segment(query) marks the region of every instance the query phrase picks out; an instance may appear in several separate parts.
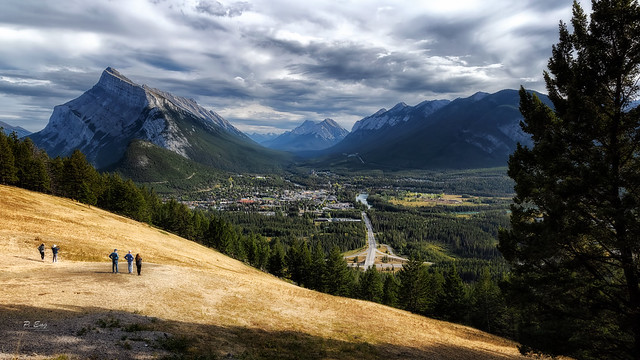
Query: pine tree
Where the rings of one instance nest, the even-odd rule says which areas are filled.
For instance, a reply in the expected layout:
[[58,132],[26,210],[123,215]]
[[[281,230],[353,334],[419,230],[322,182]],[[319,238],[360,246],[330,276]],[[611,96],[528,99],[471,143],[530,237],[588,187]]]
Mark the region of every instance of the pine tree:
[[309,285],[312,281],[312,255],[309,249],[307,242],[303,241],[301,246],[301,250],[300,254],[301,258],[300,263],[301,261],[301,279],[300,283],[304,286],[309,288]]
[[326,290],[329,294],[341,296],[347,296],[351,291],[350,287],[352,278],[350,277],[346,261],[342,255],[339,247],[334,246],[329,254],[326,264],[325,270]]
[[311,289],[319,291],[325,291],[325,255],[324,251],[320,242],[318,241],[316,245],[312,254],[311,264],[310,271],[310,282],[307,286]]
[[398,283],[393,274],[389,274],[385,276],[383,288],[383,296],[382,303],[386,305],[394,307],[397,306],[398,300]]
[[426,289],[423,274],[423,262],[419,259],[413,256],[412,256],[399,272],[398,277],[400,284],[399,307],[412,312],[419,313],[423,310],[424,299],[426,295]]
[[638,79],[640,72],[640,8],[636,0],[593,0],[591,17],[574,1],[572,31],[562,22],[559,28],[559,43],[553,47],[545,78],[553,109],[542,103],[536,96],[521,89],[520,109],[524,117],[523,128],[534,139],[532,148],[519,146],[510,159],[508,173],[515,181],[516,194],[511,216],[511,231],[501,231],[499,248],[512,267],[509,298],[521,305],[524,321],[520,340],[526,346],[551,353],[583,358],[640,359],[640,108],[629,109],[630,102],[639,96]]
[[302,246],[301,242],[297,237],[291,243],[291,245],[286,255],[286,266],[291,280],[300,285],[303,279],[305,270],[302,255]]
[[13,152],[12,143],[9,138],[9,137],[5,135],[1,127],[0,130],[0,184],[14,184],[17,180],[15,164]]
[[283,277],[285,274],[285,250],[280,240],[276,238],[275,242],[273,243],[271,251],[271,255],[268,262],[268,271],[272,274],[279,277]]
[[267,241],[263,236],[259,235],[253,235],[256,239],[257,250],[255,263],[254,266],[259,269],[263,270],[267,268],[267,266],[269,259],[271,250]]
[[51,181],[48,168],[47,166],[48,162],[48,157],[46,153],[42,150],[36,149],[34,146],[34,152],[32,160],[30,165],[31,169],[30,174],[31,174],[28,188],[35,191],[47,193],[51,192]]
[[102,190],[99,185],[99,177],[97,171],[87,161],[83,153],[75,149],[70,157],[63,159],[64,167],[61,181],[63,185],[63,192],[64,196],[71,198],[90,205],[95,205]]
[[441,271],[427,273],[425,277],[425,293],[426,293],[423,301],[423,305],[422,313],[427,316],[438,317],[438,312],[436,308],[438,304],[439,299],[443,298],[443,288],[445,280],[443,275]]
[[464,285],[455,265],[450,267],[450,268],[445,275],[442,290],[442,295],[436,301],[437,316],[448,321],[461,322],[466,318],[467,312],[467,306],[468,302],[466,296]]
[[506,309],[500,290],[497,284],[493,281],[488,267],[483,269],[480,278],[476,283],[471,294],[471,322],[473,326],[485,331],[491,332],[495,332],[503,327],[502,320],[504,316]]
[[382,301],[384,293],[383,285],[381,277],[378,271],[375,267],[370,267],[361,275],[360,280],[360,288],[358,292],[359,297],[365,300],[381,303]]

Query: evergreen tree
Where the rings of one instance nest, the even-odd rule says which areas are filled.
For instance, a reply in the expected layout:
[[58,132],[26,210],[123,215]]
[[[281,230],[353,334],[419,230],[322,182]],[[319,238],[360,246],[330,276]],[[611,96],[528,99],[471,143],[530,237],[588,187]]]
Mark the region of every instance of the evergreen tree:
[[288,273],[292,281],[300,285],[302,281],[305,272],[302,256],[302,247],[301,242],[297,237],[291,241],[291,245],[286,255],[286,265]]
[[340,296],[347,296],[351,291],[351,280],[353,280],[349,273],[349,270],[346,262],[338,246],[334,246],[329,254],[325,268],[325,284],[327,293]]
[[375,267],[369,267],[360,277],[360,288],[358,294],[362,299],[379,303],[382,302],[383,297],[384,293],[383,285],[381,277],[378,271]]
[[502,322],[506,309],[500,290],[497,284],[492,280],[489,268],[484,268],[479,280],[475,284],[470,298],[471,309],[470,313],[471,319],[471,324],[475,327],[485,331],[495,333],[504,327]]
[[416,313],[420,313],[423,309],[424,299],[426,295],[426,289],[423,274],[423,262],[419,259],[417,257],[411,256],[409,260],[398,273],[398,277],[400,284],[399,304],[401,308]]
[[279,277],[283,277],[285,274],[285,250],[282,244],[279,239],[276,239],[272,245],[271,254],[268,263],[268,271],[272,274]]
[[66,196],[65,192],[64,177],[64,162],[62,158],[58,156],[58,157],[49,160],[48,164],[48,168],[51,182],[51,194],[58,196]]
[[87,161],[83,153],[75,149],[70,157],[63,159],[64,167],[61,181],[63,185],[62,188],[64,196],[71,198],[90,205],[95,205],[101,190],[98,181],[99,177],[97,172]]
[[508,173],[516,182],[511,218],[512,230],[501,232],[499,248],[512,267],[509,297],[520,304],[526,322],[520,340],[525,345],[554,354],[563,354],[579,358],[605,358],[640,359],[640,108],[628,109],[632,100],[637,99],[640,70],[640,8],[636,0],[593,0],[590,18],[575,1],[570,31],[565,23],[560,24],[558,44],[553,47],[545,78],[553,109],[545,105],[535,96],[522,90],[520,108],[524,118],[523,129],[533,137],[532,148],[519,146],[510,159]]
[[268,243],[264,237],[260,235],[254,234],[253,233],[248,236],[253,237],[256,245],[256,252],[254,262],[252,265],[257,268],[262,270],[266,269],[269,260],[270,252],[270,248]]
[[389,274],[385,276],[383,288],[383,294],[382,303],[386,305],[395,307],[398,303],[398,282],[393,274]]
[[308,286],[311,289],[319,291],[325,291],[325,255],[324,251],[320,242],[316,242],[316,245],[312,254],[311,263],[309,274],[310,278]]
[[34,153],[30,165],[30,176],[28,184],[25,187],[32,190],[45,193],[49,193],[51,190],[51,181],[47,164],[48,164],[48,155],[42,150],[36,149],[34,146]]
[[449,268],[444,278],[444,283],[442,289],[442,295],[436,301],[437,316],[448,321],[461,322],[466,318],[467,312],[467,306],[468,302],[466,298],[466,292],[461,278],[455,266],[455,265]]
[[425,296],[423,302],[423,311],[422,313],[428,316],[439,317],[437,309],[438,302],[443,296],[443,288],[445,280],[443,275],[441,271],[436,271],[432,273],[431,272],[426,275],[425,286]]
[[313,266],[312,259],[312,255],[306,241],[302,241],[301,250],[300,254],[301,258],[301,284],[304,286],[309,288],[312,281],[312,270]]
[[0,128],[0,184],[14,184],[17,180],[15,163],[14,159],[12,143],[7,135],[6,136],[2,128]]

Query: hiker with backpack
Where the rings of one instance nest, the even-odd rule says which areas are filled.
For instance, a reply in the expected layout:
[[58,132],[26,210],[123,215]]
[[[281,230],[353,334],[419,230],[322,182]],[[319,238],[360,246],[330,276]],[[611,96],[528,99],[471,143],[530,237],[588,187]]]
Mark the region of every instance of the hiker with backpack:
[[45,246],[43,242],[41,245],[39,245],[37,249],[39,250],[41,256],[41,260],[44,261],[45,253]]

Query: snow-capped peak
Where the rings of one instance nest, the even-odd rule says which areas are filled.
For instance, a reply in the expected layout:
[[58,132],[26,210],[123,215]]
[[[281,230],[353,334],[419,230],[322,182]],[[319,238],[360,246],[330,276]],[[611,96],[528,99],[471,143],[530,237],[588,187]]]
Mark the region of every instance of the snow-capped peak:
[[420,116],[424,117],[429,115],[445,105],[450,101],[446,100],[434,100],[432,101],[425,101],[414,107],[410,106],[403,102],[398,103],[388,111],[384,108],[379,110],[375,113],[356,122],[353,126],[351,131],[352,133],[359,130],[378,130],[386,126],[394,126],[406,122],[414,116],[414,110],[422,110]]

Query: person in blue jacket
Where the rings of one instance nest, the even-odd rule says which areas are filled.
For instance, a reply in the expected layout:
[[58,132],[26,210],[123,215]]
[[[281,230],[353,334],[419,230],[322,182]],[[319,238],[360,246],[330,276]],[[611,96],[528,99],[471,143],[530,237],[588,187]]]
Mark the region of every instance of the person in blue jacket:
[[51,249],[52,249],[53,261],[54,263],[58,261],[58,254],[60,247],[54,244]]
[[127,253],[124,258],[127,260],[128,266],[128,273],[132,275],[133,269],[132,267],[134,258],[130,250]]
[[117,249],[113,249],[115,250],[108,256],[112,259],[112,273],[118,273],[118,261],[119,257],[117,251]]

